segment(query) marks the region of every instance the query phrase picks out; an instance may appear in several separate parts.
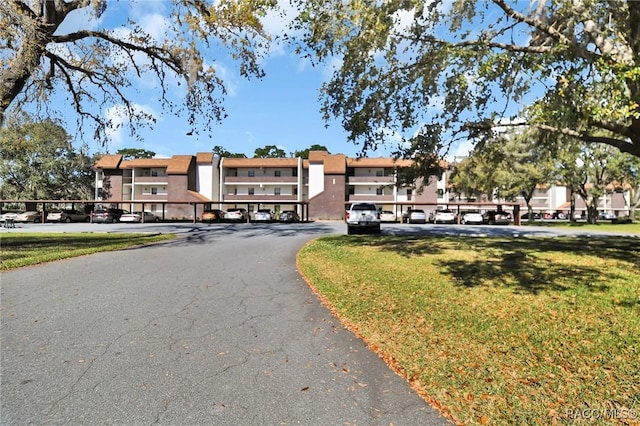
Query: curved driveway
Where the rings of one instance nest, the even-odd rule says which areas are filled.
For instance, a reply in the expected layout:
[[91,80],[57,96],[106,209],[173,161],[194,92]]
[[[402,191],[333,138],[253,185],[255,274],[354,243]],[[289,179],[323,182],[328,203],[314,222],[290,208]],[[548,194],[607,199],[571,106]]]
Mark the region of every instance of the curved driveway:
[[310,291],[295,269],[295,254],[307,240],[329,233],[344,233],[343,223],[319,223],[296,225],[152,225],[27,225],[17,230],[119,230],[160,229],[179,233],[182,238],[156,245],[81,257],[2,273],[1,298],[1,424],[144,425],[265,425],[288,424],[325,425],[438,425],[448,424],[355,336],[343,329]]

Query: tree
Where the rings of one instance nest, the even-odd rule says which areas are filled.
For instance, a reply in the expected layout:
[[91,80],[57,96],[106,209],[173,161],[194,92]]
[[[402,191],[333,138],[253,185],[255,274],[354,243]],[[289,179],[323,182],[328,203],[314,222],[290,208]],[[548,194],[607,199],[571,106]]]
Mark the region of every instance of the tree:
[[616,183],[616,190],[621,191],[627,190],[629,195],[626,201],[629,207],[631,220],[635,220],[636,212],[640,205],[640,158],[621,153],[616,155],[611,164],[611,171]]
[[[126,122],[133,135],[141,125],[152,125],[154,117],[137,106],[133,100],[139,81],[153,82],[157,85],[158,101],[164,110],[180,115],[184,113],[194,132],[198,132],[197,123],[207,131],[224,116],[222,101],[226,88],[215,63],[226,53],[240,63],[240,73],[246,77],[260,77],[264,74],[258,63],[260,52],[264,52],[268,41],[259,19],[276,4],[276,0],[223,0],[212,2],[201,0],[176,0],[159,5],[168,8],[168,12],[161,20],[162,36],[155,36],[144,31],[143,24],[130,17],[126,27],[92,29],[90,24],[101,25],[100,18],[108,8],[118,6],[104,0],[4,0],[0,2],[0,29],[3,35],[0,45],[0,126],[8,114],[23,110],[27,104],[44,117],[73,107],[80,128],[92,126],[96,138],[103,142],[107,140],[108,131],[123,126],[109,119],[104,113],[108,108],[116,108],[127,118]],[[74,14],[86,14],[87,28],[65,32],[63,24]],[[52,104],[52,95],[57,92],[67,93],[68,104]],[[174,83],[184,87],[184,99],[178,101],[172,96]]]
[[570,218],[574,221],[574,205],[573,194],[580,195],[587,208],[587,221],[594,224],[597,220],[599,199],[605,194],[606,186],[614,182],[615,176],[611,169],[614,161],[614,148],[603,145],[582,145],[576,140],[569,138],[562,141],[562,148],[558,150],[556,159],[557,163],[558,177],[571,191],[572,195]]
[[[323,61],[338,63],[331,80],[322,86],[323,112],[325,119],[340,118],[352,142],[362,142],[363,151],[384,142],[390,131],[395,131],[410,142],[397,154],[409,158],[424,149],[439,154],[440,142],[446,146],[458,140],[475,140],[500,125],[532,126],[541,131],[574,137],[585,145],[595,142],[611,146],[635,156],[640,155],[640,1],[553,1],[509,2],[505,0],[457,0],[364,2],[353,0],[299,0],[301,12],[294,28],[302,33],[295,42],[299,52]],[[432,143],[415,146],[411,140],[429,135]],[[514,124],[513,118],[518,115],[524,119]],[[525,112],[520,105],[531,105]]]
[[220,158],[246,158],[246,155],[242,153],[232,153],[223,147],[221,146],[215,145],[212,150],[215,156],[219,157]]
[[255,149],[254,158],[286,158],[286,152],[282,149],[274,145],[268,145],[264,147]]
[[89,156],[75,150],[71,142],[71,138],[63,127],[50,120],[38,123],[30,121],[20,123],[12,122],[0,130],[0,146],[3,154],[0,163],[0,191],[2,199],[24,199],[28,200],[59,199],[93,199],[94,174],[92,166],[98,158]]
[[310,151],[325,151],[329,154],[329,151],[325,146],[317,144],[314,144],[310,146],[310,147],[300,151],[296,150],[292,155],[294,157],[299,157],[304,159],[308,159]]
[[119,150],[115,153],[122,155],[124,160],[128,160],[138,158],[154,158],[156,154],[155,152],[147,150],[135,148],[124,148]]

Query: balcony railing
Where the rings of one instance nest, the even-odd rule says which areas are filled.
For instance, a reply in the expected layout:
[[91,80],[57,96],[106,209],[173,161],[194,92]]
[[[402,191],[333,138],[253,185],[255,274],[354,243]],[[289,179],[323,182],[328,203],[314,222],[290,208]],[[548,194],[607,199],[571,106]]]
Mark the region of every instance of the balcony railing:
[[374,202],[378,203],[383,202],[394,202],[394,195],[377,195],[373,194],[371,195],[349,195],[348,202]]
[[374,184],[385,185],[394,184],[395,180],[393,176],[349,176],[348,179],[348,184]]
[[168,176],[136,176],[135,179],[135,183],[136,185],[141,184],[167,184],[168,180]]
[[286,177],[264,176],[259,177],[224,177],[224,184],[285,184],[289,184],[294,185],[298,183],[298,177]]
[[293,201],[297,201],[297,195],[226,195],[223,197],[225,202],[231,201],[254,202],[274,202]]

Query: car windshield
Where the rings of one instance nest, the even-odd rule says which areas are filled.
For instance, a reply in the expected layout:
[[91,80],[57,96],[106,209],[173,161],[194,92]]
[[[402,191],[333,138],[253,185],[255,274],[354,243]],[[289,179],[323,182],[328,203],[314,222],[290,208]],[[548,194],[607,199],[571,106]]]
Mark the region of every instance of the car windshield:
[[352,206],[352,210],[361,210],[359,211],[368,210],[377,210],[374,204],[357,204]]

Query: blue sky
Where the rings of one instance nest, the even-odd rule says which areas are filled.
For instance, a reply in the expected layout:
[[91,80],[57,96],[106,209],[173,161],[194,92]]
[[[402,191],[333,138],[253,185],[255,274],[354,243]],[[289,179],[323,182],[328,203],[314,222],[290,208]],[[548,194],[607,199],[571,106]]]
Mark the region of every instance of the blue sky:
[[[221,146],[231,152],[240,152],[252,157],[256,148],[274,144],[288,154],[315,144],[326,146],[330,152],[356,156],[361,152],[361,146],[348,142],[346,133],[342,128],[339,121],[325,122],[320,112],[319,90],[322,84],[330,78],[332,63],[315,67],[286,49],[283,45],[275,43],[260,61],[266,75],[263,79],[247,80],[239,75],[238,64],[229,60],[223,52],[215,50],[205,57],[206,65],[214,65],[225,81],[228,91],[223,104],[228,116],[214,126],[212,135],[202,132],[188,136],[190,129],[186,117],[177,117],[162,111],[157,102],[157,89],[152,78],[133,79],[134,84],[141,92],[131,99],[141,108],[153,115],[157,121],[152,130],[141,129],[142,141],[130,136],[125,129],[111,134],[111,141],[105,150],[111,154],[122,148],[141,148],[155,152],[158,157],[169,157],[176,154],[192,154],[211,151],[214,146]],[[71,14],[59,30],[60,34],[81,29],[116,29],[127,32],[127,19],[133,19],[149,34],[159,39],[169,36],[164,18],[172,3],[167,0],[108,0],[106,12],[97,20],[81,12]],[[273,14],[262,20],[267,33],[281,35],[287,27],[287,20]],[[464,142],[450,150],[448,158],[466,154],[473,144]],[[369,157],[390,155],[397,147],[389,146],[366,153]],[[400,14],[399,32],[411,20],[412,15],[408,12]],[[177,99],[184,96],[184,89],[175,85],[169,88]],[[105,148],[85,140],[76,143],[87,143],[90,148],[104,152]],[[441,108],[436,97],[434,103],[424,108]],[[119,120],[112,110],[105,112],[111,119]],[[74,124],[75,120],[69,110],[67,124]],[[281,0],[280,5],[288,5],[288,0]]]
[[[319,91],[321,84],[331,75],[327,67],[313,67],[280,45],[276,45],[263,57],[262,66],[266,73],[265,78],[248,80],[239,76],[237,64],[232,62],[216,61],[227,84],[228,92],[223,105],[228,116],[214,128],[212,137],[202,132],[198,135],[188,136],[189,128],[186,118],[175,117],[162,111],[153,100],[157,97],[151,87],[146,88],[144,80],[139,82],[140,95],[133,99],[140,107],[152,112],[158,121],[152,130],[142,130],[143,143],[130,136],[126,130],[113,133],[107,151],[113,153],[122,148],[141,148],[155,152],[158,157],[168,157],[175,154],[189,154],[211,151],[214,146],[219,145],[232,152],[240,152],[252,157],[256,148],[274,144],[288,153],[307,148],[314,144],[326,146],[330,152],[356,156],[361,147],[347,141],[346,134],[338,122],[325,123],[320,112]],[[135,19],[150,33],[162,34],[162,15],[170,2],[158,0],[117,1],[109,0],[107,9],[99,21],[77,12],[69,16],[59,31],[63,33],[87,27],[100,28],[117,28],[122,26],[127,17]],[[264,20],[265,29],[276,35],[282,32],[286,24],[281,18],[269,17]],[[369,156],[389,155],[386,151],[370,152]],[[88,142],[90,149],[105,151],[86,140],[77,143]],[[75,119],[70,119],[68,115],[68,125],[75,123]]]

